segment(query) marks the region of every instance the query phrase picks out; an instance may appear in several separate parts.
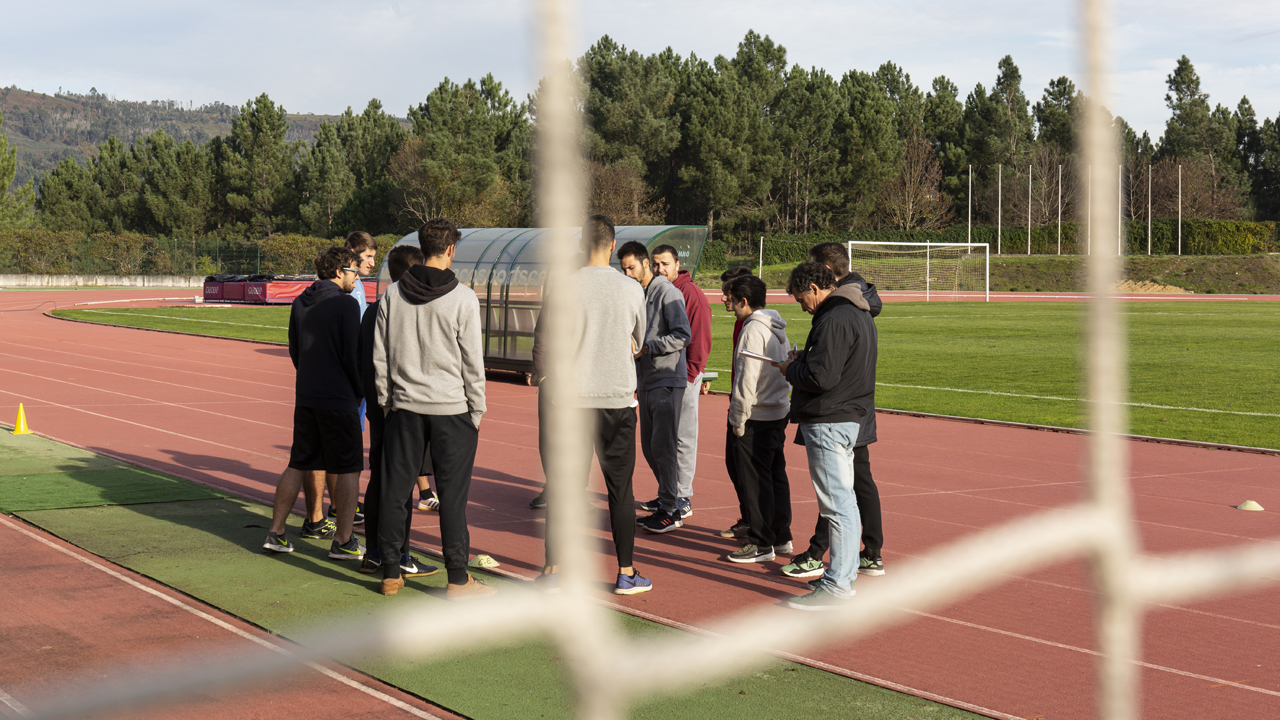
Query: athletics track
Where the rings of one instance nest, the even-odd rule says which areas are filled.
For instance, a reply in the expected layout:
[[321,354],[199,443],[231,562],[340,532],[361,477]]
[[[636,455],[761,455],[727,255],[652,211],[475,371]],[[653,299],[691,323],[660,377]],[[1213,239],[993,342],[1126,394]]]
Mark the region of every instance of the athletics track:
[[[51,305],[180,295],[171,291],[15,292],[0,294],[0,411],[7,420],[22,400],[36,432],[268,503],[289,446],[293,369],[281,347],[64,322],[42,315]],[[1085,563],[1076,560],[1039,570],[855,643],[839,643],[809,652],[803,662],[999,717],[1084,718],[1095,716],[1094,598]],[[884,509],[886,570],[956,538],[1027,513],[1071,503],[1082,497],[1082,436],[883,414],[871,455]],[[1280,589],[1272,588],[1191,605],[1158,608],[1145,618],[1142,682],[1145,717],[1243,718],[1280,716],[1280,671],[1274,653],[1280,639]],[[637,565],[656,582],[654,593],[622,599],[605,596],[639,615],[673,625],[696,627],[720,614],[746,606],[769,605],[806,588],[776,573],[777,564],[734,566],[719,559],[735,545],[713,534],[736,519],[736,502],[722,465],[724,397],[707,396],[701,401],[701,438],[693,516],[684,529],[661,537],[637,533]],[[1158,553],[1220,547],[1280,536],[1274,512],[1244,513],[1231,508],[1247,498],[1280,509],[1280,457],[1133,442],[1130,446],[1135,507],[1144,551]],[[535,390],[492,375],[469,511],[473,553],[490,553],[514,573],[532,577],[542,561],[542,514],[525,508],[542,483],[537,454]],[[6,594],[19,594],[30,607],[48,607],[51,620],[74,612],[106,612],[100,604],[56,610],[71,599],[40,595],[39,580],[22,581],[23,556],[5,561]],[[817,514],[801,448],[787,447],[799,551]],[[426,548],[439,548],[435,515],[418,513],[412,540]],[[638,499],[654,495],[655,481],[641,460],[635,477]],[[328,682],[328,692],[350,695],[346,702],[368,703],[371,694]],[[591,486],[593,505],[605,507],[598,477]],[[252,693],[228,691],[227,703],[242,701]],[[66,633],[91,632],[84,624],[69,623]],[[131,626],[141,638],[156,621]],[[298,688],[323,679],[297,675]],[[601,554],[601,577],[607,577],[609,558]]]

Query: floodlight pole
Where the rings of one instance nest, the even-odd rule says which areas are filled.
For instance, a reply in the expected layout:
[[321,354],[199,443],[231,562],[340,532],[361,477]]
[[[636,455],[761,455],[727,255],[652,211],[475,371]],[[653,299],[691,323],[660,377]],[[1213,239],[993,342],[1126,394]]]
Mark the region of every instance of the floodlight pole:
[[1178,238],[1177,253],[1180,257],[1182,253],[1182,167],[1179,163],[1178,170]]
[[1087,218],[1086,231],[1086,254],[1091,256],[1091,222],[1092,218],[1091,211],[1091,165],[1088,165],[1087,178],[1087,205],[1086,214]]
[[758,276],[758,277],[762,277],[763,273],[762,271],[763,265],[763,242],[764,238],[762,235],[759,242]]
[[926,283],[926,302],[930,301],[930,244],[926,243],[925,247],[926,255],[926,275],[925,279]]
[[1062,166],[1058,166],[1058,196],[1057,241],[1057,254],[1061,256],[1061,246],[1062,230],[1061,226],[1062,206],[1062,184],[1061,180]]
[[1118,247],[1118,255],[1123,256],[1123,198],[1122,188],[1123,186],[1123,163],[1118,166],[1117,200],[1118,216],[1118,233],[1117,237]]
[[997,237],[997,254],[1002,254],[1002,165],[998,165],[998,214]]
[[972,242],[972,165],[969,165],[969,176],[968,199],[968,221],[967,242],[970,246]]
[[1151,166],[1149,163],[1148,168],[1148,241],[1147,254],[1151,256],[1152,226],[1151,203]]
[[1027,217],[1027,253],[1029,257],[1031,254],[1031,214],[1032,170],[1032,166],[1028,166],[1028,194]]

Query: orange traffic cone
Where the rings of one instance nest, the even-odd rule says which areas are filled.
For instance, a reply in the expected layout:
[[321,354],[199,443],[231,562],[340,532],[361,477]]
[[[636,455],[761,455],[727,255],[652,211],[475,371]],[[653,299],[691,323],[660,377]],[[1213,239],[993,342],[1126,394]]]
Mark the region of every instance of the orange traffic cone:
[[25,411],[22,403],[20,403],[14,430],[10,433],[15,435],[32,434],[28,427],[25,415]]

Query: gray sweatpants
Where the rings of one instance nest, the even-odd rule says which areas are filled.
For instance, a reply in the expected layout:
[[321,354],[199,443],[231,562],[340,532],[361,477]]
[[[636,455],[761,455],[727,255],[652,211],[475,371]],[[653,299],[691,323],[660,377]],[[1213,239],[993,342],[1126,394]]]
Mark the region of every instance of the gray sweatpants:
[[638,404],[642,453],[658,482],[658,496],[660,508],[670,514],[676,514],[679,479],[677,441],[684,388],[659,387],[646,389],[638,393]]
[[698,436],[698,403],[701,392],[702,374],[699,374],[685,389],[682,401],[678,431],[678,498],[689,498],[693,497],[693,481],[696,469]]

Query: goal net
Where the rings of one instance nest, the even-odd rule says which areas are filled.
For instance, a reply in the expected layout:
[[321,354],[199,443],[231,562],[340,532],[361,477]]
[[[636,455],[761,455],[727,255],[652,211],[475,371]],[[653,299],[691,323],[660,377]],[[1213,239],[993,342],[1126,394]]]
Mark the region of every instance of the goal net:
[[858,273],[882,292],[894,292],[928,301],[937,300],[989,300],[989,249],[987,244],[911,243],[849,241],[850,270]]

